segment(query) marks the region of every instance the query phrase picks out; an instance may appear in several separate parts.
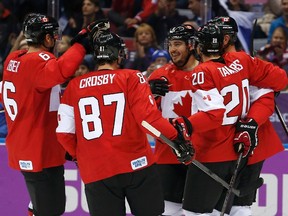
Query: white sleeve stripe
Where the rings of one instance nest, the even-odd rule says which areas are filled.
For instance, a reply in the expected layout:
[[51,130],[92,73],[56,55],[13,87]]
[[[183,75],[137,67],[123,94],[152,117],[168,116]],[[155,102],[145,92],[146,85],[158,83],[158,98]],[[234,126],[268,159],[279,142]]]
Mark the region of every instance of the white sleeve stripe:
[[249,88],[250,100],[252,104],[254,102],[262,96],[268,93],[273,92],[273,90],[272,89],[264,88],[259,88],[255,86],[250,86]]
[[60,104],[58,112],[58,126],[56,130],[57,133],[70,133],[75,134],[75,123],[74,112],[74,108],[68,105],[64,104]]
[[225,109],[224,100],[222,96],[220,95],[219,91],[215,88],[206,91],[198,89],[194,94],[195,97],[194,98],[198,107],[199,112],[200,111],[205,111],[203,112],[220,109]]

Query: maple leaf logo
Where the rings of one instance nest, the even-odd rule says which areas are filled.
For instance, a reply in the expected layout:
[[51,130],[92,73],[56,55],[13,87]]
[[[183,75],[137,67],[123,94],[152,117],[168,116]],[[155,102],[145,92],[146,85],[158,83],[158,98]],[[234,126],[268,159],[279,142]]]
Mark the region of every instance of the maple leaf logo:
[[175,103],[173,104],[174,108],[173,111],[179,116],[191,116],[191,109],[192,103],[192,99],[188,92],[185,95],[185,97],[181,97],[181,101],[175,104]]

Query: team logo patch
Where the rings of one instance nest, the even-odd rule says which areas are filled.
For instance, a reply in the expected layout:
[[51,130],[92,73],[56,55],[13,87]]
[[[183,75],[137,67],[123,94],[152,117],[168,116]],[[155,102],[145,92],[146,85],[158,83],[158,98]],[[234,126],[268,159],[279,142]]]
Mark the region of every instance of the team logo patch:
[[134,170],[147,166],[148,164],[146,156],[143,156],[143,157],[136,159],[132,161],[131,162],[131,166],[133,170]]
[[29,161],[19,160],[19,165],[22,171],[23,170],[33,170],[33,166],[32,161]]

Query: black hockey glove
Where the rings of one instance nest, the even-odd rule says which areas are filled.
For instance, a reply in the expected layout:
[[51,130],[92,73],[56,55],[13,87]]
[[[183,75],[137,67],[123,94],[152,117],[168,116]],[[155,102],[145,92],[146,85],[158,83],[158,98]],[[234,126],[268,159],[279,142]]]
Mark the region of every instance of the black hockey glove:
[[87,26],[87,29],[89,33],[89,37],[91,40],[92,41],[98,38],[100,33],[111,30],[110,29],[110,24],[108,19],[100,19],[96,21],[91,23]]
[[242,157],[244,158],[253,154],[253,151],[256,147],[258,143],[258,139],[257,135],[258,131],[258,125],[256,121],[254,119],[250,118],[250,119],[243,120],[239,120],[236,124],[236,132],[233,143],[235,152],[239,154],[243,151],[243,155]]
[[178,135],[176,139],[172,140],[178,147],[177,151],[173,149],[173,151],[177,157],[178,161],[186,165],[192,163],[194,157],[195,151],[195,150],[191,142],[190,137],[192,133],[192,126],[190,122],[187,118],[183,116],[184,117],[175,118],[170,121],[174,127],[175,127],[178,132]]
[[169,92],[169,87],[167,79],[164,79],[160,78],[162,79],[149,80],[148,82],[150,86],[151,91],[154,96],[165,96],[165,94]]
[[71,40],[70,44],[73,45],[74,43],[78,43],[82,44],[86,51],[86,53],[89,53],[91,50],[89,40],[87,36],[88,36],[88,30],[85,28],[83,29]]

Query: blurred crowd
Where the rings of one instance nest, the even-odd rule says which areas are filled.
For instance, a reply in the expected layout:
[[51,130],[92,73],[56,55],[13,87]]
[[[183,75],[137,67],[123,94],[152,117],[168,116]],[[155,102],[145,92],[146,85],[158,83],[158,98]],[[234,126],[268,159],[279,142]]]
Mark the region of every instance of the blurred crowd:
[[[83,28],[93,21],[99,19],[108,18],[112,26],[112,30],[122,37],[123,37],[129,50],[129,59],[125,67],[149,72],[154,64],[152,57],[154,52],[161,50],[165,50],[165,42],[167,31],[172,27],[184,23],[188,23],[197,29],[204,21],[207,12],[210,17],[229,15],[227,10],[234,11],[256,12],[259,16],[255,27],[254,38],[261,38],[267,42],[260,50],[254,51],[259,57],[272,62],[284,68],[288,68],[287,40],[288,4],[288,0],[281,0],[275,1],[267,0],[261,1],[261,4],[249,4],[250,0],[160,0],[156,1],[148,0],[76,0],[72,1],[60,0],[54,6],[50,0],[4,0],[0,2],[0,61],[2,64],[8,53],[17,49],[26,49],[27,47],[22,31],[22,23],[26,14],[30,12],[36,12],[50,14],[54,11],[55,16],[57,16],[62,32],[62,41],[60,41],[55,52],[60,56],[69,46],[70,40]],[[211,4],[208,9],[203,6],[207,2]]]
[[[287,44],[288,22],[288,0],[267,0],[261,1],[261,4],[249,4],[249,0],[162,0],[155,1],[149,0],[77,0],[70,1],[63,0],[57,1],[57,17],[62,33],[62,40],[58,42],[55,52],[56,55],[60,56],[69,48],[71,39],[83,28],[93,21],[99,19],[108,18],[111,24],[111,29],[125,40],[129,53],[129,59],[124,66],[126,68],[136,69],[144,73],[147,77],[157,68],[166,63],[170,60],[169,55],[166,50],[165,43],[167,33],[170,28],[184,23],[188,23],[196,29],[205,22],[205,11],[204,2],[211,2],[208,13],[211,17],[231,15],[226,11],[253,12],[258,15],[257,20],[252,37],[258,39],[262,39],[264,42],[259,50],[254,50],[253,54],[261,58],[271,62],[283,68],[288,72],[288,53]],[[27,49],[27,44],[22,32],[22,23],[26,14],[32,12],[46,13],[51,15],[51,8],[56,7],[48,0],[40,0],[36,1],[30,0],[2,0],[0,3],[0,58],[1,68],[5,59],[10,52],[19,49]],[[75,73],[75,76],[94,70],[96,65],[95,64],[92,55],[88,54],[79,68]],[[241,42],[237,48],[241,49]]]
[[[62,40],[59,44],[56,51],[59,55],[63,54],[69,45],[70,40],[83,28],[89,23],[97,19],[108,18],[111,24],[112,30],[122,37],[126,42],[129,49],[129,60],[124,67],[146,71],[153,62],[152,58],[153,52],[165,49],[165,42],[167,31],[172,27],[187,22],[197,29],[200,25],[204,23],[205,11],[209,10],[208,14],[212,17],[229,15],[227,11],[255,12],[259,15],[255,29],[254,38],[258,38],[267,39],[267,43],[256,53],[262,58],[275,63],[285,68],[287,67],[287,43],[288,1],[284,0],[272,1],[271,0],[261,1],[261,4],[250,4],[250,0],[215,0],[211,1],[203,0],[160,0],[156,1],[148,0],[79,0],[69,1],[65,0],[53,1],[58,3],[53,6],[52,1],[46,0],[32,1],[34,0],[4,0],[0,2],[0,61],[2,64],[8,53],[17,49],[23,49],[27,48],[24,37],[21,31],[23,19],[28,12],[51,13],[53,7],[56,7],[57,13],[55,13],[58,19],[62,32]],[[208,8],[204,8],[204,2],[212,4]]]

